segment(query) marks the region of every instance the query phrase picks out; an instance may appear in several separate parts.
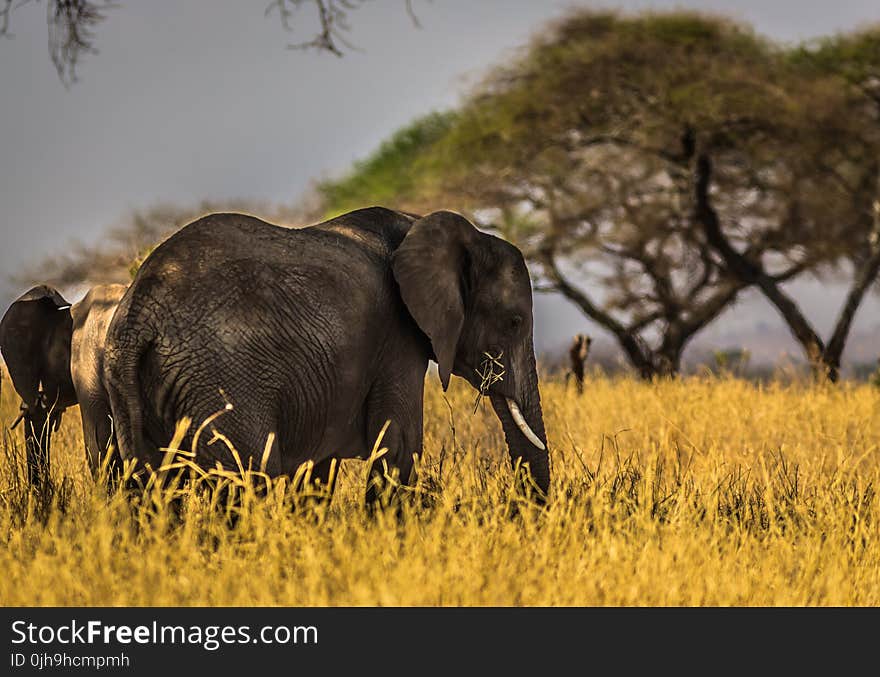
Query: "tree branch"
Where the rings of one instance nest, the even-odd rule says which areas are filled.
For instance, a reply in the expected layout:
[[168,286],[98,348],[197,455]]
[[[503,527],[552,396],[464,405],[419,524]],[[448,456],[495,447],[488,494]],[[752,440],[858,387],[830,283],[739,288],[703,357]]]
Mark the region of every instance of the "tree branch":
[[[77,66],[82,56],[87,53],[97,53],[93,32],[94,28],[106,18],[106,11],[120,6],[113,0],[46,0],[49,56],[63,84],[67,86],[77,80]],[[343,47],[352,50],[358,49],[347,40],[346,34],[349,30],[347,19],[350,12],[357,9],[365,0],[271,0],[264,12],[267,16],[277,9],[283,28],[292,30],[292,19],[297,10],[306,5],[313,5],[317,11],[318,29],[313,39],[287,46],[291,49],[315,49],[343,56]],[[34,0],[0,0],[0,37],[11,37],[11,13]],[[422,28],[412,5],[412,0],[404,0],[407,14],[415,27]]]
[[829,378],[833,381],[837,381],[842,354],[857,311],[867,290],[877,278],[880,271],[880,202],[875,202],[873,206],[874,218],[874,226],[869,240],[870,255],[863,263],[856,273],[825,351],[825,361],[829,369]]
[[588,316],[614,334],[619,343],[643,378],[649,378],[654,372],[654,366],[651,360],[646,354],[636,334],[596,306],[588,296],[569,282],[559,269],[552,252],[545,251],[541,260],[547,275],[553,282],[559,292],[577,305]]
[[695,174],[695,219],[702,227],[708,242],[716,249],[723,259],[730,274],[738,279],[744,285],[756,284],[781,313],[793,335],[803,347],[810,363],[815,367],[821,365],[825,348],[824,343],[802,313],[793,299],[782,290],[776,280],[765,271],[761,265],[745,257],[734,248],[721,230],[719,218],[711,202],[710,189],[712,174],[712,162],[707,153],[701,153],[697,158]]

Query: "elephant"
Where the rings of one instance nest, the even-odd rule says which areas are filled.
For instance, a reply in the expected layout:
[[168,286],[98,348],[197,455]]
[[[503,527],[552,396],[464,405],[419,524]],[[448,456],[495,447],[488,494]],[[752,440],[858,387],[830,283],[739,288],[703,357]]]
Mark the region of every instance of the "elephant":
[[79,303],[72,305],[53,287],[42,285],[33,288],[13,302],[0,321],[0,348],[14,387],[22,400],[20,414],[13,426],[24,420],[29,484],[36,488],[41,487],[48,476],[50,456],[51,433],[59,428],[62,414],[68,408],[79,403],[87,461],[95,475],[112,439],[111,409],[103,378],[104,346],[107,328],[127,286],[118,284],[94,286]]
[[[354,211],[306,228],[284,228],[241,213],[216,213],[189,223],[156,248],[143,263],[122,300],[107,333],[105,373],[121,457],[157,469],[178,421],[188,417],[193,423],[181,448],[193,451],[199,467],[237,469],[230,445],[238,452],[243,467],[262,468],[270,476],[289,475],[311,460],[314,479],[333,490],[331,468],[342,458],[368,458],[381,432],[385,456],[373,459],[366,494],[367,507],[374,506],[396,475],[402,485],[413,483],[414,455],[422,452],[424,386],[429,360],[435,360],[444,391],[454,373],[487,396],[502,426],[511,460],[530,471],[521,475],[541,501],[549,490],[550,472],[534,351],[531,283],[522,252],[511,243],[481,231],[457,212],[437,211],[422,217],[375,206]],[[212,431],[197,436],[192,429],[210,419]]]

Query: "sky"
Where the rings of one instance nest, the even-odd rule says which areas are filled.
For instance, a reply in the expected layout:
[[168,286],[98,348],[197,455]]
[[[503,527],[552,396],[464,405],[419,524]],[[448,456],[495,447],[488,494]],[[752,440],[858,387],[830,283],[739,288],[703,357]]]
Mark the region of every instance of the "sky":
[[[205,0],[136,2],[120,0],[94,34],[100,54],[86,56],[78,69],[80,81],[66,89],[48,59],[44,4],[26,5],[12,13],[13,38],[0,43],[0,310],[23,291],[8,279],[23,266],[64,250],[74,241],[93,243],[131,210],[168,202],[185,204],[237,198],[292,203],[314,179],[338,174],[405,122],[432,110],[453,106],[486,68],[510,58],[542,24],[575,6],[629,9],[695,8],[720,12],[752,24],[758,31],[779,40],[795,42],[880,20],[877,0],[751,0],[575,2],[548,0],[412,0],[421,28],[414,27],[401,0],[373,0],[350,14],[350,39],[358,49],[342,57],[285,49],[287,44],[310,38],[316,24],[308,9],[297,16],[293,34],[285,32],[276,16],[264,16],[268,1]],[[755,294],[747,294],[735,310],[722,315],[700,338],[701,345],[759,342],[769,332],[786,340],[786,330],[773,309]],[[557,349],[576,330],[603,336],[563,299],[542,297],[535,300],[537,350]],[[807,299],[818,329],[828,332],[844,290],[839,286],[809,282],[792,287],[798,298]],[[868,336],[880,329],[880,302],[875,294],[858,314],[854,334]]]

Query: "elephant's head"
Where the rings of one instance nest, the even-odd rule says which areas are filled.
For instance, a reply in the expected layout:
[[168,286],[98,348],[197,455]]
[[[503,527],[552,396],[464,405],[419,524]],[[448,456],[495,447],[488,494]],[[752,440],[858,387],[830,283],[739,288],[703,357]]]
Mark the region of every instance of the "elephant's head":
[[21,418],[24,422],[29,474],[34,482],[41,473],[40,468],[48,468],[50,427],[57,424],[64,409],[76,403],[76,396],[70,372],[70,357],[73,323],[69,303],[52,287],[38,285],[23,295],[10,306],[0,322],[0,351],[6,364],[14,387],[23,401]]
[[549,487],[549,464],[533,344],[532,292],[529,275],[521,252],[509,242],[477,230],[465,217],[441,210],[415,221],[393,256],[393,271],[406,307],[431,343],[443,388],[447,389],[451,373],[464,378],[473,386],[489,395],[494,409],[502,424],[512,460],[527,463],[535,483],[546,494]]

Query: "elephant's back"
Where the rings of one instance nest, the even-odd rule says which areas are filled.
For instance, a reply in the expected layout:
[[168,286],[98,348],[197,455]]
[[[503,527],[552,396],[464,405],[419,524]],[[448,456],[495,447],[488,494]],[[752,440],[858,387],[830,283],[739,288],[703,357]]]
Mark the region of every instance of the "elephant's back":
[[306,353],[304,369],[322,370],[335,361],[348,360],[365,336],[383,331],[395,309],[388,234],[382,230],[382,214],[372,213],[373,231],[343,218],[301,229],[283,228],[243,214],[212,214],[185,226],[151,253],[139,270],[111,326],[111,349],[127,350],[148,336],[159,372],[167,372],[171,364],[193,363],[193,359],[181,357],[197,349],[211,362],[228,364],[229,377],[258,381],[268,389],[285,388],[283,370],[279,369],[276,356]]
[[[140,303],[209,304],[211,299],[220,295],[227,302],[233,301],[238,293],[247,296],[273,295],[285,292],[303,295],[316,294],[332,297],[336,288],[347,294],[349,287],[374,288],[390,275],[390,257],[411,224],[412,219],[406,215],[381,208],[370,208],[352,212],[314,226],[302,228],[288,228],[274,225],[248,215],[231,213],[211,214],[188,224],[154,250],[140,268],[133,283],[133,303]],[[175,307],[166,305],[163,312],[174,314]]]
[[283,248],[283,236],[288,230],[248,215],[235,213],[218,213],[208,215],[189,223],[159,245],[142,264],[133,282],[133,288],[142,289],[147,283],[173,283],[180,279],[198,277],[214,270],[227,258],[239,256],[257,247],[267,255],[277,255]]
[[135,278],[134,286],[141,289],[153,283],[168,284],[216,274],[222,276],[222,266],[231,261],[252,261],[256,264],[287,266],[294,270],[313,267],[334,268],[362,258],[388,258],[400,243],[414,220],[414,216],[379,207],[371,207],[353,211],[330,220],[305,228],[291,228],[274,225],[253,216],[237,213],[217,213],[202,217],[186,225],[157,247],[142,265]]

